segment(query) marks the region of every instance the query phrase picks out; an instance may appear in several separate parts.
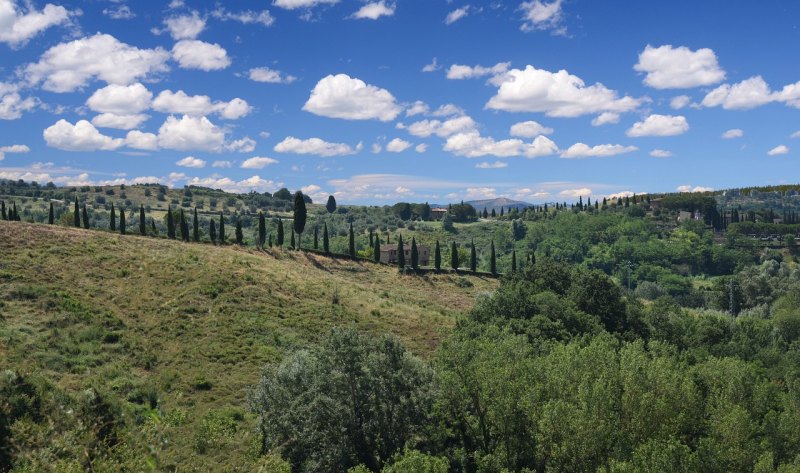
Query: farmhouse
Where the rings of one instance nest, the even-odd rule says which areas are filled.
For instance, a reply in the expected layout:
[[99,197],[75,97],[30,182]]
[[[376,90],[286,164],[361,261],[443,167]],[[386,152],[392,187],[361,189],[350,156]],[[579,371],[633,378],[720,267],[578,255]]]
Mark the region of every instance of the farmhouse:
[[448,212],[448,208],[435,208],[431,209],[431,218],[434,220],[441,220],[446,213]]
[[[397,245],[385,244],[380,247],[380,262],[386,264],[392,264],[397,262],[398,255],[397,252]],[[418,254],[418,262],[420,266],[426,266],[429,264],[430,254],[430,249],[426,246],[417,244]],[[411,244],[404,244],[404,255],[406,264],[411,265]]]

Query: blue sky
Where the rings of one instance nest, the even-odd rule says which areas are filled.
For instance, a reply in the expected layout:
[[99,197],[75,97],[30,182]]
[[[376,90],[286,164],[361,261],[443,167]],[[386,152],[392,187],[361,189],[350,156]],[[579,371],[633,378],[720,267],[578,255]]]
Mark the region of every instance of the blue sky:
[[62,185],[159,182],[175,186],[197,184],[238,192],[302,189],[319,201],[334,193],[342,203],[382,203],[402,200],[441,202],[505,196],[531,202],[558,201],[628,193],[686,191],[796,182],[800,141],[800,67],[796,66],[800,2],[652,2],[571,0],[471,2],[461,1],[260,0],[235,2],[96,0],[53,1],[0,0],[0,178],[52,181]]

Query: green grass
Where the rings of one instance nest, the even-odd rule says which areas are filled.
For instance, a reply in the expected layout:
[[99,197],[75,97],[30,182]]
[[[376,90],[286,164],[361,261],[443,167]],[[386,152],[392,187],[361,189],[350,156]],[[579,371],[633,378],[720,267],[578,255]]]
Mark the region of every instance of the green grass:
[[464,284],[464,277],[451,275],[403,276],[391,267],[278,250],[270,253],[232,246],[220,247],[36,224],[0,221],[0,370],[11,369],[25,375],[42,376],[69,395],[99,386],[123,406],[126,446],[135,455],[148,457],[160,469],[188,471],[250,471],[256,460],[254,420],[248,411],[247,398],[264,365],[278,361],[288,352],[318,341],[333,325],[351,325],[368,332],[393,332],[414,352],[426,358],[458,315],[470,308],[477,294],[495,289],[497,281],[469,276],[470,284]]

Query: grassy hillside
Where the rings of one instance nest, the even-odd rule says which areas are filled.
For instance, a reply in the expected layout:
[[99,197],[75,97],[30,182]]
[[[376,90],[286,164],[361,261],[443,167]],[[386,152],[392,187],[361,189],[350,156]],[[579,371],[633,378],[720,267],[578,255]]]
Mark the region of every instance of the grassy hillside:
[[[399,275],[396,268],[277,250],[270,253],[231,246],[221,247],[36,224],[0,221],[0,370],[13,370],[34,384],[52,387],[53,397],[78,398],[88,387],[104,394],[120,415],[120,438],[114,456],[149,469],[191,471],[250,471],[256,459],[254,421],[247,407],[247,398],[265,363],[278,361],[286,353],[315,342],[334,325],[353,325],[366,332],[393,332],[415,353],[428,357],[440,339],[442,330],[451,327],[458,314],[469,309],[478,294],[496,289],[496,280],[442,274],[419,277]],[[56,423],[68,414],[58,414],[47,428],[47,418],[22,431],[22,438],[34,447],[20,453],[47,459],[53,468],[66,472],[75,441]]]

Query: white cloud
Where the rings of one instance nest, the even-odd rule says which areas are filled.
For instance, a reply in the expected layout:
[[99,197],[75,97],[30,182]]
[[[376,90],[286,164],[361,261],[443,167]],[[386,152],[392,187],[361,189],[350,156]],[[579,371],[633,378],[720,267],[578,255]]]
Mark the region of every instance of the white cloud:
[[103,10],[103,14],[107,16],[112,19],[119,20],[127,20],[132,19],[136,17],[135,13],[131,10],[129,6],[124,4],[120,4]]
[[501,161],[496,161],[492,163],[488,162],[482,162],[474,166],[479,169],[500,169],[508,167],[508,163]]
[[429,111],[429,106],[425,103],[421,101],[415,101],[411,106],[406,109],[405,115],[408,117],[421,114],[427,114]]
[[447,72],[446,77],[449,79],[457,80],[477,78],[487,76],[499,76],[506,73],[511,64],[510,62],[502,62],[490,67],[486,67],[478,65],[474,66],[455,64],[451,65]]
[[716,55],[712,49],[704,48],[693,51],[684,46],[676,48],[670,45],[665,45],[658,47],[648,46],[639,54],[639,62],[633,67],[637,71],[646,73],[644,84],[657,89],[676,89],[689,88],[714,84],[723,81],[726,75],[724,70],[719,67]]
[[48,146],[59,149],[70,151],[83,151],[114,150],[124,145],[124,140],[120,139],[114,139],[101,133],[89,122],[85,120],[80,120],[74,125],[66,120],[62,119],[44,130],[43,136]]
[[583,143],[576,143],[561,153],[561,157],[569,159],[577,158],[598,157],[607,157],[636,151],[639,149],[634,146],[629,146],[606,144],[598,145],[591,147]]
[[252,107],[245,101],[239,98],[235,98],[228,102],[221,101],[213,102],[207,95],[198,95],[190,96],[181,90],[174,92],[170,90],[163,90],[152,102],[152,106],[154,110],[165,113],[178,114],[184,114],[194,116],[201,116],[213,113],[218,113],[223,119],[237,119],[247,115],[252,111]]
[[426,65],[422,68],[422,72],[433,72],[441,68],[441,66],[437,63],[437,59],[438,58],[434,57],[431,63]]
[[796,131],[790,135],[790,138],[794,139],[796,138],[800,138],[800,131]]
[[284,186],[283,183],[264,179],[256,175],[240,181],[235,181],[227,177],[223,177],[218,175],[214,175],[209,177],[203,178],[194,177],[190,179],[186,180],[186,184],[217,189],[221,189],[227,192],[236,193],[246,193],[251,191],[264,192],[273,192]]
[[43,54],[38,62],[27,65],[23,71],[28,82],[32,85],[42,82],[45,90],[62,93],[70,92],[85,86],[93,78],[112,84],[126,85],[141,79],[151,78],[157,74],[168,71],[166,63],[170,54],[161,48],[151,49],[140,49],[121,42],[112,36],[98,33],[92,36],[57,45],[50,48]]
[[308,100],[303,107],[303,110],[322,116],[354,120],[361,120],[376,119],[382,121],[389,121],[395,119],[402,109],[397,103],[393,95],[388,91],[366,83],[359,79],[344,74],[324,76],[315,86]]
[[574,117],[587,114],[610,112],[620,113],[632,110],[639,106],[642,100],[627,96],[620,98],[616,92],[599,83],[587,87],[579,77],[569,74],[565,69],[554,73],[528,65],[524,70],[512,69],[505,74],[505,80],[500,84],[496,95],[486,104],[486,108],[514,112],[544,112],[547,116],[562,117]]
[[620,119],[620,115],[618,113],[610,112],[603,112],[591,121],[592,126],[602,126],[608,124],[614,124],[618,123]]
[[789,153],[790,149],[786,146],[784,145],[780,145],[770,150],[767,154],[770,156],[783,155]]
[[710,192],[714,190],[713,188],[709,187],[697,186],[693,187],[690,185],[681,185],[675,189],[679,192],[691,192],[689,193],[698,192]]
[[651,156],[659,158],[665,158],[672,157],[673,153],[667,150],[657,149],[655,149],[650,152]]
[[691,103],[691,98],[686,95],[681,95],[673,98],[670,102],[670,107],[676,110],[682,109]]
[[32,110],[39,104],[38,100],[32,97],[23,98],[18,92],[19,88],[18,86],[11,84],[0,82],[0,119],[5,120],[14,120],[20,118],[24,112]]
[[466,6],[458,8],[448,13],[445,19],[445,24],[449,25],[467,16],[469,12],[470,6],[466,4]]
[[609,199],[613,199],[615,200],[620,198],[629,197],[633,196],[635,193],[631,191],[621,191],[619,192],[613,193],[606,196]]
[[205,117],[194,117],[185,114],[179,119],[174,116],[169,116],[159,129],[158,139],[159,147],[187,151],[191,150],[212,151],[221,151],[224,141],[225,133]]
[[386,145],[386,149],[388,152],[397,153],[403,152],[412,146],[412,143],[406,141],[399,138],[395,138]]
[[212,165],[213,168],[231,168],[232,166],[232,162],[227,160],[219,160],[213,162]]
[[637,122],[629,129],[626,131],[626,135],[632,137],[661,136],[674,136],[682,134],[689,130],[689,124],[684,116],[676,116],[652,114],[643,121]]
[[570,189],[566,189],[559,192],[559,195],[567,197],[571,197],[575,198],[587,196],[592,196],[592,189],[585,187],[582,188]]
[[457,155],[472,158],[486,156],[506,157],[523,156],[530,158],[535,158],[554,154],[559,151],[557,145],[545,136],[538,136],[530,144],[518,139],[509,139],[497,141],[490,137],[483,137],[476,131],[466,133],[459,133],[449,137],[446,142],[443,149]]
[[354,148],[349,145],[342,143],[335,143],[327,142],[319,138],[312,138],[303,140],[290,136],[274,146],[274,151],[283,153],[310,154],[326,157],[350,155],[358,153],[363,147],[361,142]]
[[381,145],[377,143],[373,143],[371,146],[371,152],[374,154],[379,154],[382,150],[383,149]]
[[182,40],[175,44],[172,50],[172,56],[178,63],[181,68],[188,69],[197,69],[205,71],[224,69],[228,67],[231,63],[226,50],[216,43],[209,43],[197,40]]
[[126,146],[130,148],[151,151],[158,150],[158,136],[152,133],[143,132],[136,130],[132,130],[126,135],[125,142]]
[[167,18],[164,22],[173,39],[177,40],[194,39],[205,29],[206,23],[204,19],[200,17],[197,11],[193,11],[190,15],[184,15]]
[[4,159],[6,153],[27,153],[31,150],[27,145],[22,145],[17,144],[13,145],[5,146],[0,146],[0,162]]
[[12,47],[21,46],[40,33],[53,26],[67,23],[71,13],[61,6],[47,4],[41,11],[37,11],[30,2],[25,2],[26,6],[19,9],[13,0],[0,0],[0,42],[8,43]]
[[112,113],[103,113],[92,118],[92,124],[98,127],[127,130],[135,129],[140,127],[142,123],[149,119],[149,116],[145,114],[119,115]]
[[769,103],[778,99],[777,95],[772,92],[761,76],[755,76],[733,85],[728,84],[724,84],[709,92],[702,101],[702,106],[709,107],[721,106],[725,109],[751,109]]
[[395,12],[396,5],[392,3],[388,5],[382,0],[381,1],[368,3],[364,5],[352,15],[352,18],[357,19],[367,19],[376,20],[382,16],[392,16]]
[[539,30],[550,30],[555,34],[566,34],[566,29],[563,25],[563,12],[561,6],[563,0],[555,0],[549,3],[538,0],[532,1],[524,2],[519,7],[523,14],[523,23],[520,28],[523,32],[529,32]]
[[739,138],[743,137],[744,133],[743,130],[739,129],[731,129],[726,131],[720,136],[724,139],[730,139]]
[[266,157],[253,157],[246,160],[242,163],[240,167],[246,169],[261,169],[272,164],[276,164],[280,162],[272,158]]
[[290,10],[301,8],[310,8],[315,6],[320,5],[326,4],[331,5],[335,4],[339,2],[339,0],[274,0],[273,4],[279,7]]
[[223,119],[234,120],[241,118],[250,114],[253,108],[244,100],[239,98],[235,98],[228,102],[221,102],[217,103],[216,110]]
[[232,141],[225,146],[226,150],[231,151],[243,153],[248,153],[254,151],[256,146],[256,141],[248,137],[246,137],[241,139]]
[[289,75],[284,75],[279,71],[271,69],[267,67],[257,67],[249,70],[248,75],[249,79],[258,82],[282,84],[289,84],[295,81],[296,77]]
[[425,153],[427,150],[428,145],[423,143],[416,145],[415,150],[416,152],[422,154],[420,153]]
[[236,13],[228,11],[224,7],[218,6],[215,10],[211,12],[211,16],[218,20],[225,21],[231,20],[239,22],[243,24],[259,24],[265,26],[270,26],[274,23],[275,19],[268,10],[263,10],[259,12],[249,10]]
[[119,115],[126,115],[137,114],[147,109],[151,106],[152,94],[145,86],[140,83],[135,83],[130,85],[123,85],[111,84],[97,90],[87,99],[86,104],[90,109],[97,112],[114,114]]
[[457,133],[463,133],[475,130],[477,126],[473,119],[468,116],[460,116],[443,121],[437,120],[423,120],[407,126],[398,123],[398,128],[407,130],[410,134],[420,137],[427,137],[433,134],[443,138],[450,136]]
[[512,125],[510,129],[510,135],[519,137],[532,138],[539,135],[545,135],[552,134],[554,130],[553,129],[542,125],[535,121],[524,121]]
[[190,156],[188,156],[180,160],[175,163],[177,166],[191,168],[204,168],[206,164],[206,161]]

